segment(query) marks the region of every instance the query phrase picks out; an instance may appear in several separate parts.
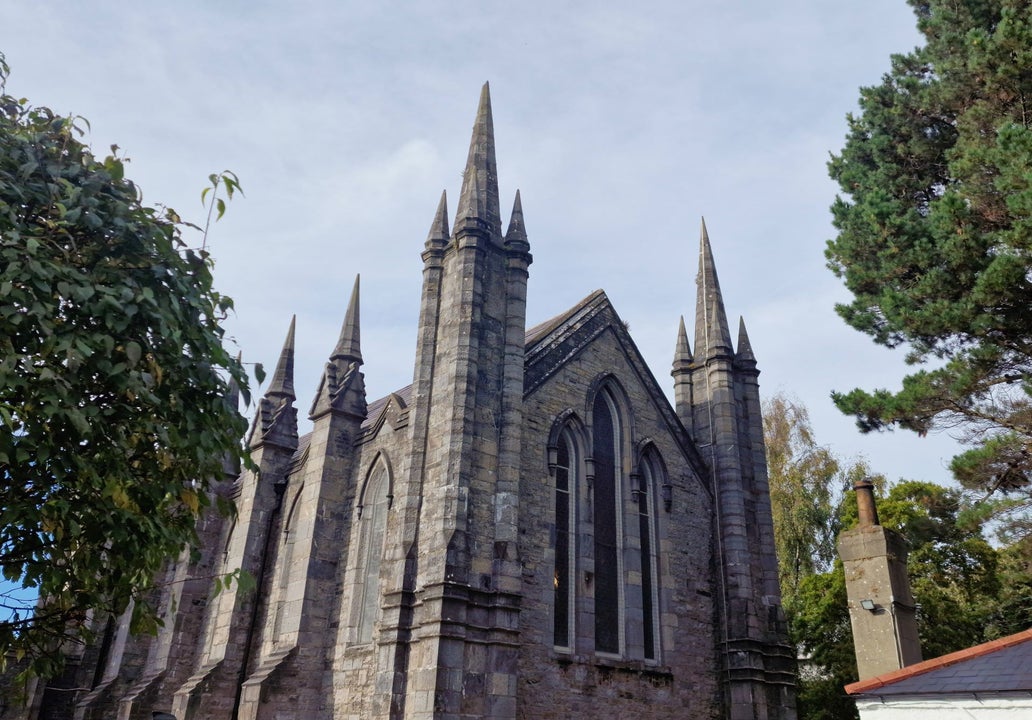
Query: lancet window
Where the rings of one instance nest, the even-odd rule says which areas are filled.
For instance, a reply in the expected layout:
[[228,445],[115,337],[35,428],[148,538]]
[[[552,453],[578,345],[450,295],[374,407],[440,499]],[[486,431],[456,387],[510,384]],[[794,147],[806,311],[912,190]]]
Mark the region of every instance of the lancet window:
[[662,464],[654,450],[650,449],[645,455],[641,463],[637,480],[639,485],[636,491],[637,499],[640,548],[642,627],[643,652],[645,660],[659,660],[658,638],[658,587],[656,582],[657,574],[656,503],[657,489],[662,483]]
[[620,548],[622,532],[620,506],[620,424],[614,401],[607,390],[600,391],[594,401],[592,418],[594,483],[593,521],[594,537],[594,632],[596,652],[619,654],[621,650],[621,578],[622,568]]
[[578,489],[578,461],[577,448],[569,428],[564,428],[559,437],[555,452],[555,507],[553,641],[556,648],[567,649],[572,647],[571,635],[574,624],[575,548],[576,528],[576,505]]
[[379,576],[384,547],[384,538],[389,501],[390,483],[389,470],[382,456],[376,462],[366,481],[361,500],[358,534],[359,562],[355,575],[354,604],[355,643],[369,643],[372,639],[373,628],[380,605]]

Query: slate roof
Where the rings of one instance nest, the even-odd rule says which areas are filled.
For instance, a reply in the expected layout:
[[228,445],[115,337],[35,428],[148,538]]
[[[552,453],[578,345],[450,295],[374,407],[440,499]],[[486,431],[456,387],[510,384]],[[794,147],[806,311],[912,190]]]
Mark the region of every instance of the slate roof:
[[893,696],[981,694],[990,693],[1001,694],[1032,691],[1032,628],[1025,631],[851,684],[844,687],[847,693],[856,697],[868,696],[887,697]]
[[552,331],[559,327],[584,308],[596,300],[605,296],[604,292],[599,288],[567,310],[532,327],[525,332],[525,344],[528,349]]
[[[375,424],[381,413],[390,400],[391,395],[387,395],[368,404],[366,417],[361,426],[363,430],[367,429]],[[392,393],[392,395],[396,395],[407,405],[411,403],[412,383]]]

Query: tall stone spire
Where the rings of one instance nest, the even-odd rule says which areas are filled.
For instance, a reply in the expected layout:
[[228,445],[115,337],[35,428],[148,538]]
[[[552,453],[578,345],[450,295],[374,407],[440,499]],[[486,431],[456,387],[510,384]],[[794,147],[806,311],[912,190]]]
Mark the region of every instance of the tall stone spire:
[[360,346],[359,304],[360,274],[356,276],[339,339],[330,359],[362,362]]
[[[531,259],[518,195],[507,235],[502,234],[489,86],[483,85],[451,237],[439,253],[431,243],[424,250],[423,286],[417,356],[409,415],[411,451],[405,476],[398,479],[393,513],[402,519],[396,546],[413,555],[385,557],[381,576],[387,579],[394,614],[393,626],[382,628],[378,646],[393,654],[393,660],[382,666],[378,681],[406,706],[395,710],[398,716],[423,718],[468,715],[498,718],[515,717],[523,562],[519,555],[519,528],[526,323],[526,286]],[[482,618],[476,635],[453,631],[455,619],[475,616]],[[450,679],[456,677],[490,677],[491,681],[459,688]],[[435,219],[431,238],[445,226]],[[408,618],[419,618],[418,633]]]
[[501,239],[501,222],[494,135],[489,86],[486,82],[482,89],[478,111],[473,130],[455,222],[455,230],[468,227],[487,229],[495,239]]
[[733,348],[725,308],[717,276],[706,225],[703,218],[701,226],[699,269],[697,279],[697,290],[695,348],[697,357],[704,362],[716,357],[733,357]]
[[[766,466],[757,368],[744,327],[739,337],[739,355],[735,353],[706,225],[702,221],[697,289],[695,355],[690,374],[692,382],[692,433],[710,467],[715,504],[720,560],[718,565],[724,653],[724,678],[729,720],[750,720],[760,717],[777,717],[792,720],[796,717],[792,690],[796,651],[787,638],[780,598]],[[770,714],[775,706],[781,706],[781,714]]]

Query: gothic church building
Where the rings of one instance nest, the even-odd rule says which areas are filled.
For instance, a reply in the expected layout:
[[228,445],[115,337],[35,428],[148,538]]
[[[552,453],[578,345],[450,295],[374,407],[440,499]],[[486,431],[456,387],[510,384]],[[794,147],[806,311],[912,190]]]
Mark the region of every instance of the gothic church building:
[[[74,663],[76,692],[40,692],[30,717],[150,719],[155,711],[182,720],[588,718],[794,719],[794,650],[787,639],[780,601],[755,360],[743,323],[732,340],[705,226],[701,235],[693,354],[682,319],[672,367],[675,403],[671,405],[605,293],[597,290],[566,311],[528,330],[525,315],[528,269],[533,259],[518,192],[504,232],[498,190],[490,98],[484,85],[453,224],[443,195],[422,249],[423,277],[412,385],[369,402],[363,384],[358,282],[314,397],[300,408],[293,382],[293,323],[248,441],[258,470],[230,476],[216,488],[236,500],[237,517],[205,519],[202,555],[169,568],[164,626],[157,637],[130,638],[125,620],[110,619],[98,645],[82,650]],[[211,576],[241,568],[257,579],[255,592],[211,594]],[[297,410],[308,412],[314,429],[298,437]]]

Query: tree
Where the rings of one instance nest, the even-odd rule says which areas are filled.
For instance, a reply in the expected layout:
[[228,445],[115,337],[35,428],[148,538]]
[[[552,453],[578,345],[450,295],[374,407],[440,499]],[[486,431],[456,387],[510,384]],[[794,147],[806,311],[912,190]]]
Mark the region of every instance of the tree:
[[[798,703],[800,719],[821,720],[855,717],[855,706],[841,688],[855,678],[855,663],[841,562],[836,562],[836,540],[841,527],[845,491],[858,480],[872,475],[864,460],[845,463],[818,443],[805,406],[779,392],[763,403],[763,423],[775,540],[783,601],[791,637],[805,658],[800,664]],[[885,478],[875,476],[882,485]]]
[[[82,141],[82,122],[13,98],[4,92],[8,69],[0,55],[0,544],[3,578],[41,597],[38,607],[26,607],[10,593],[0,600],[11,615],[0,622],[0,663],[10,651],[33,658],[32,670],[49,675],[61,665],[57,648],[64,639],[81,639],[87,610],[120,614],[134,601],[134,630],[154,629],[157,620],[146,598],[156,572],[194,540],[197,515],[209,504],[209,480],[222,477],[224,458],[240,457],[245,421],[227,402],[231,382],[246,390],[244,369],[223,347],[221,321],[232,302],[212,289],[211,259],[182,240],[184,224],[174,212],[143,207],[139,190],[124,174],[124,160],[113,154],[99,160]],[[235,178],[227,176],[226,191],[237,189]]]
[[837,532],[834,522],[839,487],[840,464],[830,450],[817,444],[806,407],[779,393],[764,401],[762,413],[776,551],[779,559],[779,577],[783,595],[789,597],[794,595],[803,577],[827,570],[834,558]]
[[859,521],[851,488],[861,479],[872,479],[882,496],[878,503],[881,524],[902,534],[910,549],[908,571],[916,600],[920,604],[919,627],[925,657],[934,657],[1025,628],[1032,609],[1032,566],[1016,545],[997,551],[984,538],[985,518],[967,511],[971,501],[963,492],[926,482],[902,481],[890,486],[884,476],[873,473],[864,460],[845,463],[817,442],[806,407],[778,393],[764,403],[764,428],[772,508],[784,606],[791,636],[801,655],[798,695],[799,716],[804,720],[833,720],[856,717],[855,705],[842,688],[857,679],[843,568],[835,558],[837,534]]
[[927,44],[908,54],[893,56],[891,69],[880,85],[861,89],[859,115],[850,116],[846,146],[828,167],[844,194],[831,206],[838,236],[827,244],[828,266],[843,280],[855,299],[836,308],[845,321],[887,347],[908,346],[908,363],[931,365],[903,378],[901,389],[834,393],[837,407],[854,416],[863,432],[899,427],[922,433],[938,428],[955,428],[970,448],[952,461],[952,473],[966,487],[1004,496],[987,510],[1021,516],[1032,504],[1032,312],[1032,141],[1032,6],[1024,0],[910,0]]
[[[924,658],[936,657],[1025,628],[1013,626],[1023,619],[1007,617],[1008,612],[1026,598],[1032,579],[1025,567],[1014,567],[1006,577],[1021,589],[1012,595],[1006,594],[1002,585],[998,551],[989,545],[983,534],[983,526],[963,521],[963,493],[927,482],[905,481],[893,485],[877,503],[881,524],[901,533],[909,546],[908,573],[918,607],[918,626]],[[801,676],[799,699],[801,720],[830,720],[856,717],[855,707],[843,691],[843,686],[857,679],[855,658],[847,608],[844,571],[838,560],[831,571],[806,577],[788,609],[793,638],[809,661],[807,674]],[[839,506],[837,521],[843,529],[857,525],[856,503],[848,500]]]
[[857,717],[855,703],[845,694],[844,685],[857,680],[856,659],[849,616],[843,566],[837,560],[830,571],[804,577],[790,607],[786,605],[792,639],[800,650],[799,679],[797,690],[798,716],[800,720],[847,720]]

